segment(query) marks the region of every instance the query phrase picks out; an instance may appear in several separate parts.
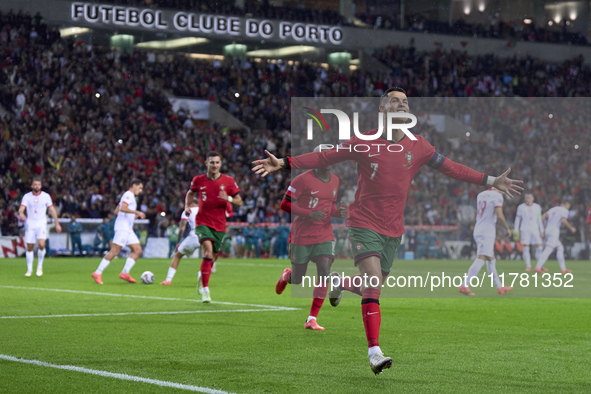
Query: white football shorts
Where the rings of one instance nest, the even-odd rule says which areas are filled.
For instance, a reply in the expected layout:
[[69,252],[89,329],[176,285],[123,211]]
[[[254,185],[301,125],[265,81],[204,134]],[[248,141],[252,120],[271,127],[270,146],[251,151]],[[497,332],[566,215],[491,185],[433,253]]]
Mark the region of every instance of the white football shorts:
[[495,236],[474,235],[474,238],[477,245],[477,255],[481,255],[489,257],[494,257]]
[[562,245],[560,241],[560,233],[558,232],[549,232],[551,233],[546,233],[546,247],[556,248],[561,245]]
[[25,238],[24,236],[25,243],[30,244],[35,244],[37,240],[42,239],[42,240],[46,240],[47,236],[47,226],[45,225],[46,226],[41,226],[37,227],[29,228],[29,226],[25,226]]
[[520,242],[524,245],[540,245],[542,244],[542,240],[538,231],[522,230],[520,234]]
[[113,243],[120,246],[124,247],[124,246],[136,244],[141,244],[137,236],[133,231],[119,230],[115,230],[115,234],[113,239]]
[[182,254],[189,257],[193,254],[196,249],[200,247],[199,238],[195,235],[190,235],[183,240],[179,246],[178,251]]

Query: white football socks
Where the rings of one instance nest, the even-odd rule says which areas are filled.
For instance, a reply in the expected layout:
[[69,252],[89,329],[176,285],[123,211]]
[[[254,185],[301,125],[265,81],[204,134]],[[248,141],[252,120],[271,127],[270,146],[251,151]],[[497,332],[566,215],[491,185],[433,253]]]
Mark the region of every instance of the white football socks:
[[467,277],[464,283],[464,287],[470,287],[470,279],[475,276],[477,276],[480,271],[484,265],[485,261],[481,259],[477,258],[476,259],[470,267],[467,274]]
[[135,260],[129,257],[128,259],[127,257],[126,263],[122,271],[123,274],[129,274],[130,271],[136,262]]
[[536,246],[535,254],[535,258],[538,259],[541,255],[543,251],[543,247],[541,245],[537,247]]
[[370,359],[372,355],[376,353],[382,353],[382,352],[379,346],[372,346],[374,347],[369,347],[368,352],[368,356]]
[[310,321],[311,320],[315,320],[318,318],[314,316],[309,315],[311,316],[308,316],[306,323]]
[[166,276],[166,281],[172,281],[173,278],[176,272],[176,269],[172,267],[170,267],[168,271],[167,278]]
[[561,271],[567,270],[566,269],[564,253],[564,246],[561,244],[560,244],[557,249],[557,258]]
[[531,260],[530,247],[529,245],[523,247],[523,259],[525,263],[527,268],[531,268]]
[[28,272],[32,272],[33,268],[34,252],[35,251],[26,251],[25,255],[26,255],[27,270]]
[[106,267],[110,264],[110,261],[103,258],[99,265],[99,266],[95,272],[98,274],[102,274],[102,273]]
[[44,258],[46,254],[46,249],[38,249],[37,255],[38,257],[38,263],[37,268],[38,270],[42,270],[42,269]]
[[486,262],[487,268],[487,270],[489,274],[493,273],[493,280],[498,289],[503,287],[503,285],[500,280],[496,269],[496,258],[495,260],[489,261]]

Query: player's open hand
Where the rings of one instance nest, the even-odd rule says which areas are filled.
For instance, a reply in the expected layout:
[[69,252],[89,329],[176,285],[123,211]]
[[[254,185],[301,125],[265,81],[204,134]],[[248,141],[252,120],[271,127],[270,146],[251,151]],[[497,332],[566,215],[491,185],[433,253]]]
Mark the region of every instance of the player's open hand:
[[140,211],[137,211],[136,216],[140,219],[145,219],[145,215],[144,212]]
[[323,221],[326,216],[325,209],[322,210],[312,211],[310,215],[310,217],[314,220],[319,221]]
[[338,208],[338,213],[340,218],[345,218],[347,215],[347,208],[344,202],[342,200]]
[[265,153],[269,158],[254,161],[253,163],[254,167],[251,169],[258,175],[264,177],[270,173],[278,171],[282,168],[282,160],[279,159],[271,153],[265,149]]
[[24,213],[22,214],[20,214],[19,217],[20,221],[23,222],[26,220],[26,217]]
[[62,229],[60,224],[57,221],[56,224],[56,231],[59,233],[61,233]]
[[227,202],[228,200],[228,195],[224,190],[220,190],[220,192],[218,196],[221,199]]
[[504,173],[495,179],[493,186],[500,192],[507,195],[511,198],[513,198],[512,192],[520,195],[524,188],[518,185],[524,182],[520,180],[514,180],[507,177],[510,172],[512,168],[508,168]]

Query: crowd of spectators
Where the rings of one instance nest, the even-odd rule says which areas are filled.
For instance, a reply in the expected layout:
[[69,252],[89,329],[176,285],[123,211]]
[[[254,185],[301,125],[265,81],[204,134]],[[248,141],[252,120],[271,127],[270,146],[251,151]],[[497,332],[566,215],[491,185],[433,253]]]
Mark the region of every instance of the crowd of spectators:
[[[579,58],[556,65],[533,59],[502,59],[495,56],[469,56],[465,53],[440,50],[424,53],[416,51],[411,44],[405,48],[386,48],[376,57],[390,68],[391,72],[348,71],[307,63],[237,61],[201,61],[174,54],[136,51],[130,54],[67,39],[61,39],[56,31],[44,25],[39,18],[13,13],[0,16],[0,102],[9,113],[0,120],[0,206],[3,234],[9,234],[19,227],[16,211],[21,194],[28,191],[33,176],[41,176],[61,216],[77,215],[97,219],[112,211],[132,177],[146,180],[144,190],[137,203],[150,221],[150,234],[163,233],[163,217],[180,218],[185,193],[193,176],[205,172],[204,155],[209,150],[221,151],[226,161],[222,171],[236,178],[245,202],[231,220],[254,222],[278,222],[287,215],[278,207],[291,176],[280,172],[262,180],[251,174],[249,162],[264,155],[265,148],[283,157],[291,152],[290,126],[291,98],[303,96],[332,97],[378,97],[388,86],[406,86],[410,96],[437,96],[429,110],[451,115],[475,132],[471,140],[456,144],[424,122],[418,129],[439,151],[459,162],[488,173],[500,174],[510,165],[518,177],[523,177],[545,210],[565,196],[572,199],[575,212],[585,212],[584,205],[591,201],[591,152],[585,102],[573,110],[574,98],[551,104],[555,113],[582,113],[576,118],[541,119],[548,111],[547,106],[521,104],[521,97],[487,106],[477,101],[507,96],[589,96],[591,81],[591,69]],[[450,180],[426,167],[419,172],[411,190],[405,215],[407,224],[462,225],[456,237],[466,239],[473,216],[466,209],[482,188]],[[172,112],[167,93],[217,102],[252,129],[231,129],[194,121],[185,111]],[[356,175],[351,163],[334,169],[343,182],[338,196],[351,203]],[[506,215],[512,219],[517,202],[508,203]],[[519,128],[508,123],[524,113],[529,122],[514,122]],[[469,101],[459,104],[448,98],[455,96]]]

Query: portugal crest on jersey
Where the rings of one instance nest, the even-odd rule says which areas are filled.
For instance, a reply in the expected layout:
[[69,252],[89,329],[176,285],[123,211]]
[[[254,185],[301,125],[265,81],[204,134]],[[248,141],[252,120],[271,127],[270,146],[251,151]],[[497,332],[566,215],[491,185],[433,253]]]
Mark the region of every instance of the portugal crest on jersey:
[[414,158],[414,153],[413,155],[412,151],[407,151],[405,154],[405,158],[407,161],[408,162],[404,165],[406,168],[410,168],[412,165],[412,161]]
[[225,187],[224,185],[221,185],[220,188],[222,191],[226,188]]
[[336,196],[337,190],[335,189],[333,189],[333,198]]

